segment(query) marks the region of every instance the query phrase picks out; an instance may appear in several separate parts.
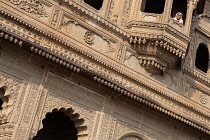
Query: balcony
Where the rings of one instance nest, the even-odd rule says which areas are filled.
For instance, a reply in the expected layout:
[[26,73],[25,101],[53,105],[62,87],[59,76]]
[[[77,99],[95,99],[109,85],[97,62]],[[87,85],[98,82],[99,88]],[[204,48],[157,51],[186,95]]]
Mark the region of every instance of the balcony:
[[[189,36],[191,24],[192,12],[195,7],[196,2],[190,0],[187,7],[187,1],[182,3],[185,6],[181,6],[181,10],[180,8],[175,6],[170,5],[171,0],[165,0],[166,3],[160,4],[160,6],[164,7],[164,10],[155,10],[156,5],[142,6],[148,8],[145,10],[136,11],[136,15],[132,17],[133,20],[128,21],[126,25],[127,29],[131,35],[129,39],[130,44],[132,49],[135,50],[138,57],[139,63],[149,72],[153,74],[158,74],[163,72],[169,70],[176,68],[184,57],[188,48],[188,43],[191,41]],[[176,12],[173,11],[179,11],[184,12],[183,19],[184,23],[182,24],[179,23],[172,18],[172,14]],[[157,12],[155,13],[151,13],[147,11],[151,11],[149,10]],[[142,0],[142,3],[145,3],[146,0]]]

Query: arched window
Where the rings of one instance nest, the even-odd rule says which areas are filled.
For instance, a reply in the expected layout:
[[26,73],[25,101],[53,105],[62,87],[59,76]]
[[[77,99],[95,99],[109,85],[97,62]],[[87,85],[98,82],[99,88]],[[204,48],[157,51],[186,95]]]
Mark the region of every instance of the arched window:
[[61,108],[60,110],[56,109],[53,109],[53,111],[49,113],[46,114],[45,119],[42,120],[43,127],[42,129],[38,131],[37,135],[32,139],[35,140],[77,140],[79,136],[80,137],[84,137],[88,135],[87,134],[85,131],[87,130],[87,127],[83,125],[84,123],[84,119],[80,119],[78,114],[77,113],[73,114],[74,110],[70,108],[66,110],[65,108]]
[[208,69],[209,54],[208,49],[204,44],[200,44],[197,50],[196,55],[195,65],[196,67],[197,68],[206,73],[207,73]]
[[96,9],[99,10],[100,10],[101,6],[102,8],[103,0],[84,0],[84,2]]
[[141,11],[144,12],[153,13],[162,14],[164,10],[165,2],[165,0],[155,0],[157,1],[151,0],[142,0]]
[[184,23],[186,18],[187,4],[187,0],[173,0],[172,10],[171,13],[171,17],[175,17],[176,13],[180,12],[183,14],[182,18]]

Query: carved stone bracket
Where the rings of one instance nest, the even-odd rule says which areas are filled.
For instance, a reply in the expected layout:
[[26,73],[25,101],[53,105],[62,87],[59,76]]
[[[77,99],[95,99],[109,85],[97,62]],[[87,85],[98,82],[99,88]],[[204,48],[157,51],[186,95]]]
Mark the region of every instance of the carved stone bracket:
[[140,56],[138,57],[139,61],[140,65],[141,65],[149,72],[153,74],[157,74],[161,72],[162,71],[164,72],[166,69],[167,64],[166,64],[160,60],[153,57],[146,57]]

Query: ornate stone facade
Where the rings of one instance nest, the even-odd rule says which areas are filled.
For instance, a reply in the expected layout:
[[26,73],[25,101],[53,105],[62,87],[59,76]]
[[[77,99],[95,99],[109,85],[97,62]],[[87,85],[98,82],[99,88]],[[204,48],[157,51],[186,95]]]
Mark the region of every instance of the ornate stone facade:
[[[198,7],[202,7],[199,0],[186,0],[187,4],[184,25],[179,24],[173,20],[170,14],[173,6],[173,0],[165,0],[165,6],[162,14],[144,12],[141,7],[147,0],[104,0],[101,7],[94,8],[94,5],[89,4],[82,0],[0,0],[0,100],[1,104],[0,115],[0,139],[11,140],[32,140],[43,127],[42,120],[47,118],[47,114],[57,111],[62,111],[68,117],[73,120],[78,131],[78,140],[199,140],[210,140],[210,36],[210,6],[210,0],[205,1],[202,14],[192,14]],[[202,54],[208,54],[207,71],[201,71],[198,58],[204,59],[199,54],[198,49],[203,47],[209,51]]]

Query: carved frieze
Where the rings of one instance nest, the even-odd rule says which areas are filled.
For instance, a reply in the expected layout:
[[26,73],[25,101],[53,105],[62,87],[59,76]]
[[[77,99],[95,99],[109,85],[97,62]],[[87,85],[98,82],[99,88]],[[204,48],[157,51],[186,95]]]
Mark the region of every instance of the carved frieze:
[[48,15],[44,8],[43,4],[38,0],[9,0],[9,2],[17,6],[21,9],[29,13],[33,14],[38,17],[47,17]]

